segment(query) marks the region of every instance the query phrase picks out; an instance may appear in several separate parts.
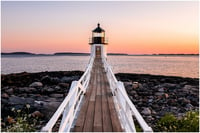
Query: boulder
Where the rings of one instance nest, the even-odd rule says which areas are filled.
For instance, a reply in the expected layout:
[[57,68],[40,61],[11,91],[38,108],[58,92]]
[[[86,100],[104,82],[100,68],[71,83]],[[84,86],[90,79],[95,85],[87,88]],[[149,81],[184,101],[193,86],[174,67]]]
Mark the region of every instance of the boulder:
[[5,90],[6,93],[12,95],[14,91],[13,88],[12,88]]
[[28,86],[31,87],[37,87],[35,88],[39,87],[42,87],[44,85],[40,82],[33,82],[33,83]]
[[148,108],[144,108],[141,113],[145,115],[151,115],[151,110]]

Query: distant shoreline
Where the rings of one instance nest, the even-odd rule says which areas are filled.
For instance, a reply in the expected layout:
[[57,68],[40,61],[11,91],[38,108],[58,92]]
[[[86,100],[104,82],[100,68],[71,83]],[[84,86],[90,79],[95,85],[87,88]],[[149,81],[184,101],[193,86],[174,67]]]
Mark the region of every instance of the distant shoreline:
[[[12,52],[8,53],[2,52],[1,55],[2,57],[6,57],[10,56],[10,57],[14,56],[17,57],[21,56],[19,57],[24,56],[67,56],[65,55],[70,56],[88,56],[91,54],[89,53],[83,53],[67,52],[62,52],[51,54],[40,54],[25,52]],[[199,56],[199,54],[134,54],[118,53],[108,53],[108,55],[121,56]]]

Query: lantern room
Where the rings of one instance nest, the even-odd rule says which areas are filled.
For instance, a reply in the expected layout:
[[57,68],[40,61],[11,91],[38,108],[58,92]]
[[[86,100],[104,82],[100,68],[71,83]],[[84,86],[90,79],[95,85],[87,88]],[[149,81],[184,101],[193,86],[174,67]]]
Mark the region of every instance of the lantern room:
[[105,44],[103,45],[107,44],[105,40],[105,31],[101,28],[99,22],[97,25],[97,29],[96,27],[92,32],[92,40],[90,40],[90,44],[92,45],[93,44]]

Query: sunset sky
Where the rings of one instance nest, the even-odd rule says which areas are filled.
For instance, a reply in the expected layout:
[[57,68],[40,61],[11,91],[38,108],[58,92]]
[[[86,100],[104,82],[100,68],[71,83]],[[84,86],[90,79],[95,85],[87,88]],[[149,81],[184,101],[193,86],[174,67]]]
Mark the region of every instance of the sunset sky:
[[163,1],[140,1],[130,1],[126,2],[120,1],[112,1],[108,2],[98,1],[81,2],[75,1],[63,1],[59,2],[45,1],[43,2],[39,1],[29,2],[25,1],[11,2],[6,2],[1,2],[2,20],[1,31],[2,35],[1,50],[3,52],[10,52],[23,51],[37,53],[44,53],[49,54],[57,52],[90,52],[89,38],[91,37],[91,31],[96,28],[97,23],[99,22],[105,31],[109,41],[108,52],[117,53],[140,54],[176,53],[195,54],[199,53],[198,43],[199,31],[198,22],[199,18],[198,9],[199,1],[180,1],[176,2],[170,1],[165,2]]

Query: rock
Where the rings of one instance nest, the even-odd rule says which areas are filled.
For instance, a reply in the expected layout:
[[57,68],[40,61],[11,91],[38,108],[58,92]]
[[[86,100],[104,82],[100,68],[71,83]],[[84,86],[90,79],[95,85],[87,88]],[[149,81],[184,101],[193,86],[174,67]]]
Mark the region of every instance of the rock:
[[26,92],[33,92],[31,93],[36,92],[37,92],[37,89],[32,87],[31,88],[27,88]]
[[143,89],[143,85],[140,83],[139,82],[138,87],[139,89]]
[[50,97],[58,98],[62,98],[63,96],[63,94],[51,94]]
[[153,99],[149,99],[148,102],[148,103],[152,103],[153,101]]
[[177,107],[173,106],[169,108],[172,110],[177,110]]
[[19,94],[16,96],[21,97],[27,97],[28,96],[27,93],[21,93],[23,94]]
[[34,99],[30,98],[27,98],[15,96],[11,96],[8,101],[9,104],[11,105],[15,105],[19,104],[23,105],[28,104],[33,104],[34,103]]
[[169,98],[169,94],[165,93],[164,96],[165,98]]
[[151,112],[152,115],[156,115],[157,114],[153,109]]
[[61,80],[57,77],[51,77],[47,75],[41,78],[41,82],[45,84],[58,84],[60,81]]
[[145,115],[151,115],[151,110],[148,108],[144,108],[142,112],[141,113]]
[[54,84],[59,84],[57,83],[61,82],[59,78],[57,77],[52,77],[51,79],[51,83]]
[[16,122],[12,117],[8,116],[7,118],[7,122],[10,124],[16,123]]
[[65,76],[61,78],[61,82],[64,83],[69,83],[76,80],[77,82],[79,80],[79,76],[75,76],[67,77]]
[[140,88],[139,87],[139,83],[137,82],[133,82],[132,86],[133,88],[134,89]]
[[185,98],[181,98],[183,97],[179,98],[178,99],[178,103],[182,105],[186,105],[186,104],[190,103],[190,100],[189,100]]
[[42,87],[44,85],[40,82],[33,82],[33,83],[28,86],[30,87]]
[[62,89],[61,88],[60,86],[55,86],[55,90],[57,91]]
[[53,92],[56,91],[52,88],[47,88],[46,91],[49,92]]
[[164,92],[164,88],[160,88],[159,90],[158,88],[158,92]]
[[129,93],[132,95],[132,96],[136,94],[137,94],[137,92],[133,90]]
[[45,77],[44,75],[41,79],[41,82],[46,83],[47,83],[51,82],[51,78],[47,75]]
[[190,85],[185,85],[183,88],[183,90],[189,90],[194,87]]
[[9,98],[9,95],[7,93],[3,93],[1,96],[3,98],[7,98],[5,99]]
[[155,96],[161,96],[165,93],[161,92],[157,92],[156,91]]
[[175,89],[177,85],[178,84],[167,83],[162,84],[163,87],[170,89]]
[[67,83],[59,83],[58,85],[61,87],[65,88],[69,88],[69,84]]
[[42,112],[37,111],[33,112],[31,115],[34,117],[36,117],[41,118],[45,116],[41,113]]
[[14,91],[13,88],[9,88],[11,89],[5,90],[6,93],[12,95]]
[[186,105],[187,110],[192,110],[193,109],[193,105],[189,103],[187,104]]
[[5,105],[3,104],[7,105],[8,101],[7,99],[1,98],[1,109],[3,109],[2,105]]
[[148,121],[151,121],[155,119],[150,115],[146,117],[147,122]]
[[32,87],[20,87],[22,88],[18,88],[18,90],[20,93],[24,93],[24,92],[28,93],[32,93],[37,92],[37,89]]
[[43,109],[41,111],[42,114],[45,114],[45,117],[48,119],[50,119],[57,109],[61,103],[62,102],[42,102],[42,105]]

